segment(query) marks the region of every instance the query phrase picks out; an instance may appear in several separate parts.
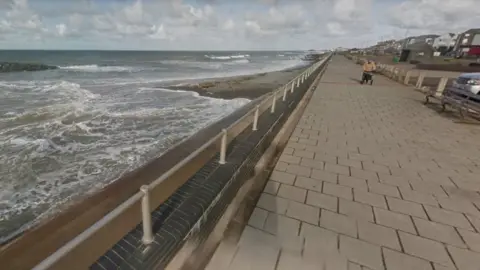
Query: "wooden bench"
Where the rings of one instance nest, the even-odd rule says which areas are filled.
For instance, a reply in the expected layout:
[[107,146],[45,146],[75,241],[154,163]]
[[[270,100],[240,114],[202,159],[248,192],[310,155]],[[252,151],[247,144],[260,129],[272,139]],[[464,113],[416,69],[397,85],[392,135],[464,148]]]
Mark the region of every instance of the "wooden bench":
[[463,121],[466,118],[477,120],[476,123],[480,120],[480,96],[464,90],[453,87],[446,87],[449,78],[442,78],[439,83],[438,87],[436,89],[432,89],[417,88],[417,90],[422,91],[425,95],[425,100],[424,104],[430,103],[430,99],[435,99],[440,101],[442,107],[442,111],[446,110],[447,105],[452,108],[457,109]]
[[448,105],[453,108],[457,109],[462,119],[469,118],[477,120],[480,120],[480,96],[472,93],[468,91],[464,91],[454,87],[450,87],[445,90],[441,99],[442,111],[446,110],[446,106]]
[[[414,89],[421,92],[425,95],[425,100],[424,104],[430,103],[431,99],[436,99],[442,104],[442,111],[445,111],[447,105],[458,110],[462,119],[468,118],[472,120],[476,120],[475,123],[478,124],[480,120],[480,96],[467,91],[452,87],[446,87],[450,78],[442,77],[436,88],[427,87],[423,86],[426,75],[426,71],[420,71]],[[412,75],[412,71],[401,70],[391,65],[379,64],[379,73],[398,81],[406,85],[410,85],[410,79]]]

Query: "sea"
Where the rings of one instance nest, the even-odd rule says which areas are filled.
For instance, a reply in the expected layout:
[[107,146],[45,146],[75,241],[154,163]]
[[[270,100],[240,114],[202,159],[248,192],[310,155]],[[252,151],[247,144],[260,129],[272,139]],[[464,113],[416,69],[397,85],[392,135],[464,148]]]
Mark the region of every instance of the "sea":
[[58,69],[32,72],[0,73],[0,244],[34,225],[40,220],[54,214],[74,200],[87,195],[109,184],[123,174],[136,168],[164,152],[172,145],[250,102],[246,99],[226,100],[200,96],[196,92],[164,89],[165,85],[181,83],[193,79],[217,78],[275,71],[296,67],[305,64],[301,59],[305,52],[292,51],[260,52],[223,51],[219,52],[157,51],[153,52],[137,51],[0,51],[0,61],[36,63],[58,66]]

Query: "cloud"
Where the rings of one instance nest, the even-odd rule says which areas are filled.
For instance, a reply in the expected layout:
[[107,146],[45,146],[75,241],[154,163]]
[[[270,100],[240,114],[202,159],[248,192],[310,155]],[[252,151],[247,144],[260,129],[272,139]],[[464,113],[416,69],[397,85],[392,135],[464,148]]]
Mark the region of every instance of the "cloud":
[[65,35],[67,31],[67,27],[66,25],[62,23],[63,24],[57,24],[56,26],[57,34],[60,36],[65,36]]
[[441,32],[445,33],[451,31],[465,30],[467,28],[471,28],[476,25],[478,26],[478,21],[480,21],[480,9],[478,9],[479,0],[408,0],[400,3],[394,6],[390,9],[391,18],[390,23],[394,26],[402,28],[417,30]]
[[267,12],[259,12],[252,14],[247,14],[245,17],[245,25],[250,33],[256,34],[262,36],[267,36],[284,34],[295,32],[300,32],[308,30],[309,25],[309,21],[302,6],[296,5],[287,5],[289,6],[277,7],[270,7]]
[[5,17],[2,21],[2,25],[9,26],[4,28],[16,33],[21,34],[40,34],[47,31],[43,25],[42,19],[35,13],[30,8],[27,0],[14,0],[10,5],[10,9],[6,12]]
[[327,28],[329,32],[330,35],[335,36],[343,36],[347,33],[346,32],[343,28],[341,24],[337,22],[329,22],[331,23],[327,23]]
[[222,28],[224,30],[228,30],[226,31],[232,30],[234,29],[236,25],[234,21],[232,19],[228,19],[228,20],[224,22]]
[[298,1],[276,0],[199,0],[195,1],[179,0],[105,0],[101,1],[87,0],[0,0],[0,48],[63,48],[174,49],[193,49],[200,50],[223,49],[298,49],[325,48],[343,46],[358,46],[359,43],[374,42],[387,36],[397,36],[408,28],[413,31],[440,32],[458,31],[473,27],[480,18],[480,12],[476,7],[477,0],[304,0]]

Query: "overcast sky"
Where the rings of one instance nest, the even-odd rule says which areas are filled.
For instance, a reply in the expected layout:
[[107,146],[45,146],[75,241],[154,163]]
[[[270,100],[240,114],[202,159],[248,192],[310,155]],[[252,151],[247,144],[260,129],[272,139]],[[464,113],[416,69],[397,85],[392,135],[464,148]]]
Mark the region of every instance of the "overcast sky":
[[0,0],[0,49],[121,49],[154,50],[285,50],[325,49],[336,47],[355,47],[373,43],[381,39],[394,38],[403,38],[408,30],[408,35],[432,33],[442,34],[450,31],[457,32],[480,26],[480,0],[260,0]]

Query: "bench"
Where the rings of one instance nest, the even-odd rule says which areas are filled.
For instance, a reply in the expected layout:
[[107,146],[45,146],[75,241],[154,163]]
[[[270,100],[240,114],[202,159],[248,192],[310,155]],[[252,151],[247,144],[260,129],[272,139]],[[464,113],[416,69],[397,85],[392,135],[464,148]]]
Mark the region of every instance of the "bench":
[[443,93],[441,100],[442,110],[445,111],[447,105],[453,108],[457,109],[462,119],[466,117],[477,120],[480,120],[480,95],[477,95],[470,92],[461,90],[453,87],[448,87]]
[[[422,86],[424,77],[421,82],[417,82],[417,87],[415,88],[419,91],[423,92],[425,95],[425,104],[429,103],[431,98],[433,98],[441,101],[443,98],[447,83],[448,83],[448,78],[441,78],[441,79],[436,89],[435,88],[425,87]],[[420,81],[420,77],[419,80]]]
[[[442,111],[445,111],[447,105],[458,110],[463,121],[467,117],[473,120],[477,123],[480,121],[480,96],[464,90],[452,87],[447,87],[448,83],[452,78],[442,77],[439,82],[436,88],[428,87],[424,86],[424,80],[426,77],[426,71],[420,71],[416,84],[414,89],[424,94],[425,96],[425,100],[424,104],[429,104],[431,99],[436,99],[442,104]],[[379,72],[386,76],[401,82],[406,85],[410,85],[410,79],[412,75],[412,71],[403,70],[403,72],[391,65],[379,64]]]

